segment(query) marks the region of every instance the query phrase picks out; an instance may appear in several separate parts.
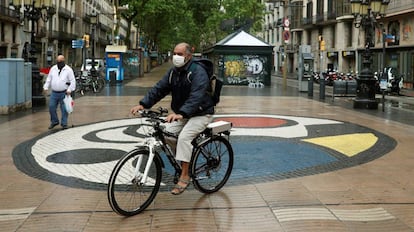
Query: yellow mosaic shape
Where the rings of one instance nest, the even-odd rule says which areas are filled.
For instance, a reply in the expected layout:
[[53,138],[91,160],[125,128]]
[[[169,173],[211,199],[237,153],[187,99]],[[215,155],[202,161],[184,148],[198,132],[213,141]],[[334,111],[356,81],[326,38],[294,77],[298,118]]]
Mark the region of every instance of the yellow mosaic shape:
[[303,141],[315,144],[329,148],[337,151],[349,157],[354,156],[374,146],[378,139],[373,133],[358,133],[354,134],[342,135],[335,136],[331,136],[321,137],[309,139],[304,139]]

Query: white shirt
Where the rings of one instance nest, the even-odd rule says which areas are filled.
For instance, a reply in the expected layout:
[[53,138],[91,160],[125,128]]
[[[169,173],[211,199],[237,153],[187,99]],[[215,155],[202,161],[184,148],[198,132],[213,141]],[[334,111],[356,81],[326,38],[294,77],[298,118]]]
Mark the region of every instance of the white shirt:
[[[60,92],[63,91],[67,91],[69,90],[70,92],[75,91],[76,87],[76,82],[74,74],[72,68],[67,65],[64,66],[60,72],[57,66],[58,65],[54,65],[50,70],[45,83],[43,87],[44,90],[48,90],[50,88],[54,91]],[[66,83],[70,83],[69,85]]]

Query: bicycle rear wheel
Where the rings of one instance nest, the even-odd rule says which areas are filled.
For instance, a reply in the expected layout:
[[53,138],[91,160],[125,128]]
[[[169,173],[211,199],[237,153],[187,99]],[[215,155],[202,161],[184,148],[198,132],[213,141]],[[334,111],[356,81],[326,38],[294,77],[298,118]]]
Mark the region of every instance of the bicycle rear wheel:
[[233,166],[233,150],[231,145],[228,140],[223,137],[218,136],[211,139],[211,140],[197,148],[191,162],[191,171],[194,187],[204,193],[212,193],[217,191],[222,188],[230,176]]
[[[133,150],[121,158],[116,165],[113,170],[108,183],[108,198],[111,208],[117,213],[121,215],[128,216],[136,215],[146,209],[151,204],[160,188],[162,173],[162,168],[161,163],[157,156],[155,156],[149,170],[147,181],[145,183],[141,183],[142,176],[149,157],[149,152],[145,150]],[[135,175],[135,167],[140,157],[142,157],[142,163],[140,166],[138,175]]]

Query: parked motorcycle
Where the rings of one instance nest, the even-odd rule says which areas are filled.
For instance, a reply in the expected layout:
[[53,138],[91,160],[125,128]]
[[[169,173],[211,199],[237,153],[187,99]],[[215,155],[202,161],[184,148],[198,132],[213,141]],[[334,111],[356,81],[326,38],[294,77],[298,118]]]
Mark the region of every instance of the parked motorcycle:
[[313,80],[315,83],[319,83],[320,81],[320,74],[316,72],[313,72],[312,76],[313,74]]
[[333,86],[334,81],[337,80],[338,76],[338,75],[337,71],[333,70],[329,70],[331,71],[328,71],[326,78],[325,76],[325,81],[326,85],[331,86]]
[[394,68],[385,68],[385,70],[384,70],[387,77],[387,87],[386,92],[388,92],[390,94],[395,94],[400,95],[400,92],[403,87],[404,80],[404,76],[403,75],[397,76]]

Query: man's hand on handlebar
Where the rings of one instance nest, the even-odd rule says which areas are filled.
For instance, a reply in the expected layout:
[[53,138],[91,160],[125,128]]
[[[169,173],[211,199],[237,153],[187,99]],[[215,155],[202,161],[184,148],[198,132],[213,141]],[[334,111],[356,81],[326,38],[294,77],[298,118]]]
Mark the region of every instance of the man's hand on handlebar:
[[170,122],[177,121],[183,119],[183,116],[180,114],[171,113],[173,114],[169,114],[166,119],[166,121],[170,123]]
[[135,106],[130,109],[130,113],[133,115],[136,115],[140,111],[144,110],[144,107],[142,105],[139,105]]

